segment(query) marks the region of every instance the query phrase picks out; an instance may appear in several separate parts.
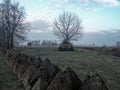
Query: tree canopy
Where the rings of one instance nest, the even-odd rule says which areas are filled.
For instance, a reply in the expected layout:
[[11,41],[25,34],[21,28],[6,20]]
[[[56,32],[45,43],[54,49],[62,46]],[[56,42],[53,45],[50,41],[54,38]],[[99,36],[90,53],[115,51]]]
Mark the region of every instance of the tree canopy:
[[54,33],[60,40],[65,41],[79,40],[83,34],[81,23],[81,21],[78,16],[74,13],[67,12],[63,12],[63,13],[59,15],[59,17],[54,20],[53,25],[53,31]]
[[23,20],[25,20],[25,12],[24,7],[21,7],[18,2],[12,2],[12,0],[2,0],[2,2],[0,4],[0,47],[5,48],[13,48],[15,43],[17,42],[24,41],[26,38],[26,34],[29,28],[27,27],[29,26],[28,23],[27,23]]

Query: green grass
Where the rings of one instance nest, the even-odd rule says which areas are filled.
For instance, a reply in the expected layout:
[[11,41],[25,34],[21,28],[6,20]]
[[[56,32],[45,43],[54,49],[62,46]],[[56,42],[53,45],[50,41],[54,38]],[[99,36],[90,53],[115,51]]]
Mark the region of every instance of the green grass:
[[[106,81],[109,88],[109,90],[120,90],[120,58],[116,58],[113,56],[108,54],[104,55],[99,55],[97,51],[84,50],[83,52],[75,51],[59,51],[55,48],[19,48],[19,50],[23,53],[34,56],[41,56],[42,59],[49,58],[51,62],[57,65],[62,69],[64,70],[68,65],[73,68],[79,77],[80,78],[84,78],[84,77],[88,72],[91,73],[96,73],[96,72],[100,74],[105,80]],[[18,82],[16,77],[8,68],[4,63],[5,58],[1,55],[0,56],[0,90],[20,90],[15,88],[19,87],[18,86]]]
[[[5,57],[4,59],[3,55],[0,54],[0,90],[20,90],[18,89],[17,88],[17,87],[19,83],[17,80],[17,78],[10,70],[7,66],[6,67],[4,60],[5,62]],[[22,90],[22,89],[21,88],[21,90]]]
[[120,90],[120,58],[114,58],[114,56],[107,54],[109,55],[99,55],[97,51],[84,50],[83,52],[75,51],[57,51],[57,49],[55,48],[22,48],[24,49],[20,49],[22,53],[23,53],[34,56],[42,56],[40,57],[44,60],[45,58],[49,58],[51,62],[57,65],[62,69],[64,70],[68,65],[73,68],[79,77],[80,78],[84,78],[84,77],[88,72],[91,73],[99,73],[105,80],[106,81],[109,88],[109,90]]

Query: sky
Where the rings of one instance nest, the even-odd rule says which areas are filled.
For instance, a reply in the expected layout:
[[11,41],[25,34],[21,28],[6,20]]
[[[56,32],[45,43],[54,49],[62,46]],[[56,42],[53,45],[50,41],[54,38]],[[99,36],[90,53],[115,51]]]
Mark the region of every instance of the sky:
[[[75,12],[73,13],[77,14],[82,21],[82,26],[84,27],[84,31],[87,32],[92,32],[115,29],[119,29],[120,27],[120,1],[118,0],[33,0],[18,0],[22,6],[24,6],[26,11],[27,17],[26,15],[27,20],[34,24],[40,22],[39,24],[43,24],[45,27],[45,23],[48,28],[48,26],[52,27],[49,24],[60,14],[64,11]],[[42,25],[40,29],[40,27],[38,28],[39,30],[35,30],[32,32],[38,32],[36,31],[45,32],[43,31],[47,32],[46,27],[44,31],[42,30],[44,29]],[[37,25],[39,26],[41,25]]]
[[31,26],[31,32],[29,36],[32,39],[40,38],[41,37],[36,37],[36,38],[34,37],[38,35],[36,34],[49,35],[47,34],[52,34],[52,23],[58,16],[60,14],[64,11],[65,11],[77,14],[81,20],[82,21],[83,31],[83,32],[87,33],[96,32],[105,32],[103,31],[114,33],[116,32],[117,33],[120,28],[120,0],[15,0],[19,2],[21,6],[24,6],[26,13],[26,21],[30,22]]

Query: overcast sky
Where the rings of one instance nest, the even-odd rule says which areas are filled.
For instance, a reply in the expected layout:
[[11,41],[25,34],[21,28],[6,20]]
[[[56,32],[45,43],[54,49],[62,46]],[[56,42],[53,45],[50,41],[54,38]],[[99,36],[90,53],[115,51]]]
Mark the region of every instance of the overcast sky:
[[114,30],[116,30],[120,29],[120,0],[15,0],[20,2],[20,5],[24,6],[26,11],[27,17],[27,21],[31,23],[31,35],[36,33],[36,34],[40,33],[41,34],[47,34],[52,32],[52,30],[51,26],[52,22],[58,15],[64,11],[67,11],[75,13],[79,16],[82,21],[83,30],[85,33],[88,32],[99,32],[104,31],[113,32],[117,32]]
[[51,28],[49,24],[51,24],[48,22],[52,22],[58,15],[59,14],[64,11],[68,11],[76,13],[80,18],[82,20],[82,24],[85,32],[94,32],[102,30],[102,31],[105,30],[117,29],[120,28],[120,1],[118,0],[17,0],[21,3],[20,4],[24,6],[26,10],[28,22],[29,20],[33,25],[34,29],[32,32],[42,33],[43,32],[47,32],[51,31],[49,29]]

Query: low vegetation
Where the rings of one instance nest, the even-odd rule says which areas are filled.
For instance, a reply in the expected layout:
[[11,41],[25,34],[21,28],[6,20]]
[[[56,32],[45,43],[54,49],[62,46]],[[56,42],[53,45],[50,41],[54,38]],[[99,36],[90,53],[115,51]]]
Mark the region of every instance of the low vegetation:
[[[23,53],[34,56],[41,56],[42,59],[48,58],[52,61],[51,62],[57,65],[62,69],[64,70],[68,65],[76,72],[80,79],[85,77],[88,73],[92,74],[94,73],[98,73],[103,77],[106,82],[108,86],[109,90],[119,90],[120,88],[120,57],[117,57],[113,55],[110,53],[98,53],[101,51],[97,48],[93,50],[89,49],[91,50],[86,49],[76,48],[75,51],[58,51],[58,48],[51,48],[43,47],[41,48],[19,48],[17,49]],[[4,63],[5,58],[1,55],[0,56],[0,89],[5,90],[20,90],[15,88],[21,88],[21,86],[17,80],[17,77],[12,73],[11,72],[8,68]],[[104,52],[103,50],[102,52]]]
[[20,85],[22,83],[18,81],[17,82],[17,77],[13,74],[7,66],[6,67],[4,60],[5,62],[5,58],[0,54],[0,90],[20,90],[20,88],[24,88]]
[[41,56],[42,59],[49,58],[53,63],[57,65],[63,69],[65,69],[68,65],[74,69],[79,77],[80,78],[84,78],[85,75],[87,75],[87,73],[96,73],[96,72],[100,74],[105,80],[109,88],[109,90],[119,90],[120,88],[120,58],[112,55],[108,53],[109,54],[100,54],[99,51],[88,50],[84,49],[77,48],[77,50],[73,51],[58,51],[57,48],[45,48],[41,47],[43,48],[19,48],[19,50],[23,53],[34,56]]

